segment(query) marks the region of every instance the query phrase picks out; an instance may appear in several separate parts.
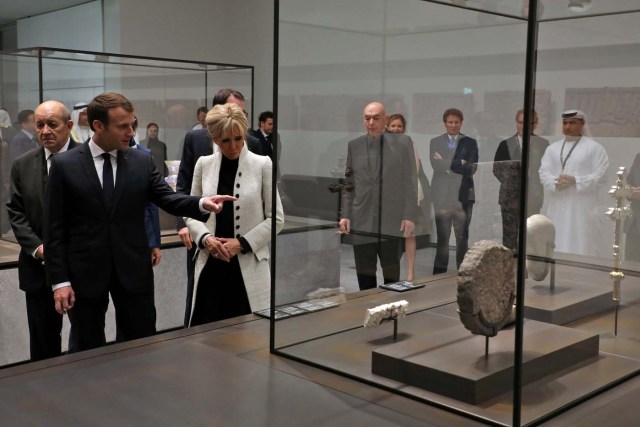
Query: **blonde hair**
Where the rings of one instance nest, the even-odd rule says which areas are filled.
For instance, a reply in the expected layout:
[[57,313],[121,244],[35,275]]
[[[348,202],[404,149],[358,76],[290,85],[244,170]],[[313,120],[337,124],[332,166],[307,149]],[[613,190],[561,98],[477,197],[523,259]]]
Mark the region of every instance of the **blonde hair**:
[[212,137],[216,139],[233,134],[234,130],[239,129],[244,138],[246,135],[248,127],[248,121],[243,111],[237,104],[227,103],[223,105],[217,105],[210,109],[207,114],[205,120],[207,128]]

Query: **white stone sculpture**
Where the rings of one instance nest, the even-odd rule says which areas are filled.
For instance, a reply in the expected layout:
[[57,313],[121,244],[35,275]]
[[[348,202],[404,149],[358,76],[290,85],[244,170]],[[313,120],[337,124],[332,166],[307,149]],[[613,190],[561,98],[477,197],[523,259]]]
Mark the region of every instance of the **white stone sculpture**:
[[408,302],[405,300],[395,302],[381,305],[367,310],[364,322],[364,327],[376,327],[380,325],[383,320],[391,320],[403,317],[407,315]]
[[[530,216],[527,220],[527,255],[532,255],[549,258],[553,258],[555,247],[555,227],[552,221],[544,215],[538,214]],[[526,259],[526,266],[529,277],[537,281],[541,281],[545,279],[548,274],[550,265],[548,262]]]

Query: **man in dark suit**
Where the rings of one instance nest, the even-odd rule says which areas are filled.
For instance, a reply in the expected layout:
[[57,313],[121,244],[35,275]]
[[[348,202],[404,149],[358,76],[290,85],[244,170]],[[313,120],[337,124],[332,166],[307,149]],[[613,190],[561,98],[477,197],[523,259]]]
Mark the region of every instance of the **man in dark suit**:
[[35,123],[38,138],[43,147],[29,151],[16,159],[11,168],[11,198],[7,205],[10,221],[17,240],[21,247],[18,261],[19,287],[25,292],[30,341],[30,356],[32,361],[40,360],[61,355],[61,340],[62,316],[55,311],[52,289],[47,285],[45,277],[43,239],[43,218],[45,189],[48,177],[48,169],[51,162],[50,157],[73,148],[78,144],[70,138],[70,132],[73,125],[69,112],[64,105],[56,101],[46,101],[35,109]]
[[20,127],[20,131],[11,139],[9,145],[10,158],[12,162],[21,155],[39,146],[36,136],[35,137],[36,132],[34,114],[34,110],[23,110],[18,113],[18,123]]
[[[513,136],[500,142],[495,154],[493,166],[493,173],[500,182],[499,203],[501,207],[503,235],[503,244],[510,249],[515,251],[517,249],[518,217],[520,198],[520,182],[522,147],[522,138],[524,115],[524,110],[519,110],[516,115],[516,123],[517,133]],[[527,217],[539,213],[543,203],[544,193],[538,172],[540,168],[542,157],[548,145],[548,140],[532,134],[530,138],[528,184]],[[538,115],[534,110],[533,114],[532,131],[538,124]]]
[[[207,128],[189,131],[185,136],[176,187],[176,192],[189,195],[191,191],[192,181],[196,162],[200,157],[214,154],[214,146]],[[187,328],[191,312],[191,305],[194,286],[194,258],[197,248],[193,243],[187,227],[182,217],[176,217],[176,227],[180,238],[187,250],[187,287],[186,306],[184,324]],[[221,105],[228,103],[233,103],[239,106],[244,110],[245,106],[245,99],[242,93],[233,89],[220,89],[213,98],[212,106]],[[264,155],[259,142],[254,136],[247,134],[246,140],[248,149],[256,154]]]
[[345,189],[342,194],[342,212],[339,224],[342,232],[346,234],[355,234],[348,239],[353,245],[358,282],[361,290],[377,287],[376,272],[378,257],[382,268],[385,283],[398,281],[400,276],[400,261],[405,237],[412,235],[417,207],[417,181],[414,149],[410,138],[404,134],[384,133],[387,118],[383,104],[374,101],[364,108],[364,124],[368,133],[349,142],[345,176]]
[[155,123],[152,122],[147,125],[146,132],[146,138],[140,142],[140,145],[149,149],[157,169],[165,176],[167,176],[168,172],[165,162],[167,159],[167,148],[165,143],[158,139],[159,131],[159,126]]
[[268,156],[274,161],[273,155],[274,147],[274,138],[277,145],[277,158],[280,159],[281,155],[281,145],[279,135],[273,135],[274,119],[274,114],[270,111],[264,111],[259,116],[258,128],[254,130],[251,130],[251,134],[258,139],[260,148],[260,154]]
[[448,269],[449,253],[449,243],[452,225],[456,239],[456,262],[459,267],[468,249],[468,236],[473,206],[475,199],[473,175],[477,169],[478,155],[478,148],[476,140],[460,133],[463,120],[463,115],[461,111],[452,107],[443,113],[443,120],[447,133],[434,138],[430,142],[430,161],[434,171],[431,187],[435,216],[437,235],[437,246],[433,274],[445,273]]
[[181,215],[206,220],[208,212],[220,212],[224,200],[234,200],[230,196],[192,197],[173,192],[156,169],[150,156],[138,150],[129,149],[129,143],[134,134],[135,117],[132,104],[122,95],[115,93],[104,93],[91,100],[87,110],[90,126],[94,132],[91,141],[53,158],[47,189],[44,234],[47,283],[53,287],[56,310],[61,314],[68,312],[73,331],[70,347],[77,351],[101,346],[105,343],[104,322],[110,295],[115,307],[120,342],[154,334],[156,315],[153,296],[153,275],[149,248],[144,226],[145,205],[150,201],[174,215]]
[[[157,206],[152,203],[147,203],[145,211],[145,229],[149,246],[151,250],[151,262],[153,267],[156,267],[161,262],[161,234],[159,218],[159,210]],[[139,150],[151,156],[158,171],[162,171],[158,166],[157,159],[154,158],[151,150],[137,142],[136,138],[134,136],[130,141],[129,146],[130,148]],[[138,122],[136,117],[135,122],[134,131],[137,131]]]

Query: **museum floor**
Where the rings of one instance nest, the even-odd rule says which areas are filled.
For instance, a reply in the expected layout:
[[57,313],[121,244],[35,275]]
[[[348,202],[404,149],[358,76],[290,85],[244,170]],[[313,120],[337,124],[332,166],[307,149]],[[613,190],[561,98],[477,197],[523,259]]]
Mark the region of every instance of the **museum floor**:
[[[149,425],[210,426],[472,426],[480,423],[355,380],[269,353],[269,321],[251,315],[190,329],[171,332],[146,339],[107,347],[37,363],[20,365],[0,370],[0,425],[15,426],[32,425],[145,426]],[[542,425],[549,426],[585,426],[632,425],[640,416],[640,378],[636,377],[567,411]],[[640,359],[640,283],[637,278],[628,278],[625,283],[619,327],[619,340],[610,335],[612,312],[606,311],[571,322],[568,326],[601,334],[601,351],[623,354],[630,359]],[[439,295],[455,295],[455,279],[450,276],[429,281],[419,294],[391,294],[378,289],[350,295],[343,307],[354,307],[389,298],[407,298],[419,305],[423,294],[428,296],[439,314],[455,313],[455,305],[433,300]],[[324,311],[332,318],[324,323],[299,321],[307,316],[277,321],[276,340],[294,340],[341,320],[341,308]]]

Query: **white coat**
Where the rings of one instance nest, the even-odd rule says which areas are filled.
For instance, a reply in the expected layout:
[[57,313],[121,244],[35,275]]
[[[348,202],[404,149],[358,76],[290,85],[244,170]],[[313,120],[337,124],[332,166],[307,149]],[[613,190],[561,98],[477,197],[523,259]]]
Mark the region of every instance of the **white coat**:
[[[257,155],[249,151],[246,142],[241,151],[233,189],[239,200],[233,202],[234,218],[234,232],[244,237],[252,248],[251,252],[244,254],[238,253],[237,256],[252,311],[268,308],[270,292],[269,244],[271,236],[272,188],[272,165],[270,157]],[[222,154],[218,152],[212,155],[200,157],[196,164],[193,177],[191,195],[206,196],[215,195],[217,191]],[[216,215],[212,213],[206,223],[185,217],[193,241],[199,243],[206,233],[215,234],[216,222]],[[196,258],[194,277],[195,288],[193,294],[192,307],[194,307],[199,278],[210,254],[207,250],[200,250]],[[282,205],[278,193],[276,211],[276,233],[280,232],[284,225],[284,217]]]

